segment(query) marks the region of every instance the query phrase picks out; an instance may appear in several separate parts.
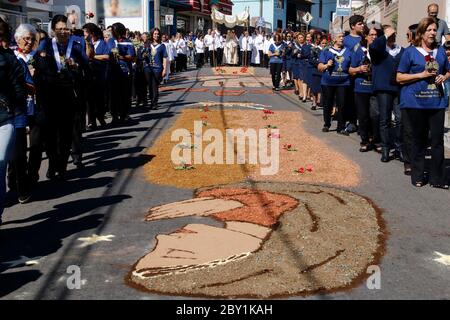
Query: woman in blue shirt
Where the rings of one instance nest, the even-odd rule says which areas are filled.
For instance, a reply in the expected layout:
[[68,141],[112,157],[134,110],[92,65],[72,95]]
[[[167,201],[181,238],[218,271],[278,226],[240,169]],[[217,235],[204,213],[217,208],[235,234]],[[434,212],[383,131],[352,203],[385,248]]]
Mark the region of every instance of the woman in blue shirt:
[[111,90],[110,94],[111,104],[112,125],[116,125],[130,119],[129,114],[131,108],[132,98],[132,64],[136,57],[133,43],[129,39],[125,38],[126,30],[125,26],[121,23],[114,23],[112,26],[112,34],[114,38],[114,46],[111,50],[110,65]]
[[450,64],[442,47],[438,47],[436,41],[437,25],[434,19],[429,17],[421,20],[417,29],[414,44],[406,49],[399,63],[397,75],[397,80],[402,86],[400,107],[406,110],[413,128],[413,145],[411,159],[412,170],[411,177],[412,184],[417,187],[421,187],[426,184],[425,165],[425,157],[429,131],[431,138],[431,153],[432,157],[428,180],[432,187],[445,189],[449,188],[445,175],[444,150],[444,124],[445,110],[448,105],[448,101],[445,97],[443,90],[443,83],[450,78]]
[[28,178],[27,157],[27,150],[28,142],[26,128],[28,124],[28,117],[34,116],[34,93],[35,89],[30,69],[32,70],[31,63],[33,59],[34,51],[32,50],[36,47],[37,41],[37,31],[32,25],[26,24],[22,24],[17,28],[14,36],[18,46],[17,50],[14,52],[22,67],[28,93],[26,112],[16,115],[15,120],[15,126],[16,136],[11,160],[9,164],[8,173],[8,185],[10,189],[17,191],[18,199],[20,203],[25,203],[29,201],[31,192],[30,179]]
[[[374,28],[370,29],[367,28],[364,33],[364,36],[357,50],[353,53],[352,58],[351,66],[349,70],[351,76],[353,76],[355,85],[354,90],[355,104],[357,112],[359,133],[361,141],[359,152],[365,152],[370,151],[379,140],[379,115],[378,106],[376,103],[372,103],[373,91],[371,61],[371,57],[368,48],[381,32]],[[372,131],[372,141],[370,141],[370,131]]]
[[275,43],[270,45],[268,53],[270,66],[270,71],[272,78],[273,90],[279,91],[279,86],[280,86],[282,66],[283,64],[282,57],[282,53],[285,49],[285,45],[282,41],[282,36],[277,33],[274,37]]
[[343,47],[343,41],[344,33],[339,30],[332,33],[333,45],[320,53],[318,69],[322,74],[322,79],[321,81],[323,97],[323,109],[324,123],[323,132],[328,132],[331,126],[331,117],[332,109],[335,103],[338,109],[337,114],[338,125],[337,126],[337,134],[350,135],[345,129],[345,101],[348,94],[348,89],[350,85],[349,69],[351,61],[351,51]]
[[327,47],[328,43],[327,38],[322,38],[318,46],[314,47],[311,51],[311,57],[309,61],[310,70],[311,76],[311,92],[313,100],[313,104],[310,110],[316,110],[321,103],[321,81],[322,75],[317,69],[321,52]]
[[292,49],[293,69],[293,77],[295,82],[296,92],[299,96],[300,100],[306,101],[307,88],[306,79],[306,74],[307,70],[305,61],[310,57],[310,45],[307,45],[305,41],[305,35],[298,32],[296,40]]
[[91,83],[88,89],[88,130],[95,130],[97,127],[97,119],[102,127],[106,126],[105,118],[106,108],[106,85],[107,73],[110,50],[109,46],[103,39],[103,33],[99,27],[92,23],[89,23],[83,26],[83,30],[91,37],[94,54],[90,61],[90,68],[92,75]]
[[161,43],[161,32],[157,27],[150,31],[150,37],[148,42],[144,44],[144,48],[142,51],[142,56],[141,58],[144,64],[144,72],[149,86],[150,104],[151,108],[156,108],[157,106],[159,93],[158,90],[160,82],[166,76],[167,58],[168,56],[165,45]]

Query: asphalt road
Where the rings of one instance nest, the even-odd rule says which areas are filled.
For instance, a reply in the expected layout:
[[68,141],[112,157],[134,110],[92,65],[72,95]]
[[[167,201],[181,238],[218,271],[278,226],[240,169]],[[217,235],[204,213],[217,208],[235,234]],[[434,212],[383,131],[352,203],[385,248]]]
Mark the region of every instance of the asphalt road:
[[[9,193],[7,207],[4,214],[4,224],[0,228],[0,298],[5,299],[178,299],[177,297],[156,295],[137,290],[125,284],[124,279],[133,263],[154,247],[156,234],[171,232],[193,221],[214,224],[209,218],[181,218],[173,221],[143,222],[145,215],[149,208],[160,204],[192,198],[192,190],[154,185],[143,179],[142,166],[152,159],[145,152],[163,131],[168,129],[186,104],[202,101],[244,101],[270,105],[276,110],[293,110],[301,112],[306,120],[304,126],[309,133],[318,137],[357,163],[362,168],[362,183],[351,190],[370,199],[382,209],[388,232],[386,252],[381,261],[381,288],[371,290],[363,283],[357,287],[331,294],[315,295],[300,299],[450,299],[450,266],[433,260],[439,257],[435,252],[450,255],[450,191],[433,190],[429,187],[413,188],[408,177],[403,175],[402,164],[398,161],[382,164],[377,153],[358,153],[359,143],[358,136],[343,137],[333,133],[321,133],[322,119],[320,110],[312,112],[309,104],[301,104],[293,95],[285,94],[266,95],[248,93],[239,97],[218,97],[210,92],[191,92],[175,91],[162,93],[159,109],[151,112],[143,108],[133,108],[133,123],[125,127],[107,129],[86,134],[85,168],[77,169],[70,163],[67,182],[50,182],[45,179],[47,161],[44,161],[41,171],[42,180],[34,194],[32,202],[22,205],[16,203],[13,195]],[[183,78],[211,74],[210,68],[199,71],[193,70],[182,74],[182,78],[174,81],[169,85],[187,88],[201,87],[199,80]],[[69,266],[80,266],[81,289],[67,289],[67,279],[73,274]],[[113,237],[90,246],[80,247],[80,237],[89,237],[94,234]],[[258,70],[258,76],[268,76],[267,70]]]

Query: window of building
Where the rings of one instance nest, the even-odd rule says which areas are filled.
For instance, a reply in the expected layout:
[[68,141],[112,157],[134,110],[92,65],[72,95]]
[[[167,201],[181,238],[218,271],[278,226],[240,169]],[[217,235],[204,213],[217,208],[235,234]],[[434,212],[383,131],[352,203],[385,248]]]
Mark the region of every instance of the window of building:
[[323,0],[320,0],[319,5],[319,18],[322,18],[323,12]]
[[283,25],[282,20],[277,20],[277,28],[283,28]]
[[284,9],[284,0],[277,0],[277,8],[280,9]]

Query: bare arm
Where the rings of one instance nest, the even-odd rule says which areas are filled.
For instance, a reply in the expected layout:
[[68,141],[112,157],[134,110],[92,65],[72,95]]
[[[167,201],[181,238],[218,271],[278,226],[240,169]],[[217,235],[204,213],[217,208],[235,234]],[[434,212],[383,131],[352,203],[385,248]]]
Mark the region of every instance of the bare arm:
[[330,59],[327,64],[319,63],[318,67],[318,71],[322,73],[324,72],[329,68],[333,66],[333,60]]
[[366,65],[362,65],[360,66],[355,68],[351,67],[349,68],[349,72],[350,76],[355,76],[355,75],[368,72],[368,66]]

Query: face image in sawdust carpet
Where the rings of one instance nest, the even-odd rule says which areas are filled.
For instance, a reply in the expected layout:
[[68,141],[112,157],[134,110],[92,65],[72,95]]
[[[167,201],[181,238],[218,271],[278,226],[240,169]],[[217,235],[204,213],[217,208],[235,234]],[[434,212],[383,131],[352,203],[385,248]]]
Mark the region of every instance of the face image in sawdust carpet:
[[[269,298],[304,295],[348,289],[359,284],[368,276],[367,271],[368,266],[378,264],[384,252],[386,233],[380,210],[368,198],[338,188],[342,186],[356,186],[359,181],[359,167],[315,138],[307,137],[296,117],[291,113],[261,120],[260,111],[230,110],[227,121],[223,121],[223,111],[216,117],[207,111],[209,121],[217,128],[240,126],[245,123],[262,127],[267,126],[268,121],[274,126],[280,126],[280,135],[291,126],[296,127],[297,134],[304,134],[307,146],[303,146],[308,152],[286,152],[280,161],[287,167],[291,163],[317,161],[310,154],[317,146],[324,149],[319,157],[325,152],[339,161],[347,161],[344,166],[317,164],[309,176],[293,174],[288,170],[272,177],[259,177],[255,167],[239,165],[227,169],[236,172],[221,176],[219,169],[197,166],[196,170],[182,171],[173,170],[173,164],[158,169],[168,171],[169,177],[162,178],[151,168],[146,168],[147,178],[153,182],[195,189],[193,198],[151,208],[146,218],[147,223],[156,223],[161,220],[182,217],[208,217],[221,223],[222,227],[196,223],[192,223],[170,233],[157,235],[155,248],[136,262],[127,277],[127,284],[148,292],[169,295],[227,298],[240,297]],[[173,127],[182,127],[198,117],[199,110],[186,110]],[[167,137],[162,136],[148,152],[163,158],[163,145],[167,146]],[[216,178],[211,178],[211,170],[218,170]],[[187,180],[181,179],[182,174],[190,176]],[[209,177],[205,183],[201,177]],[[336,172],[340,168],[346,172]],[[171,161],[169,156],[164,161]]]
[[384,231],[380,213],[370,201],[353,193],[333,188],[290,183],[261,182],[254,184],[247,183],[197,190],[195,198],[151,208],[147,221],[189,216],[208,216],[224,223],[224,228],[202,224],[190,224],[168,235],[158,235],[155,249],[137,262],[128,276],[128,283],[150,292],[184,296],[269,298],[310,294],[321,292],[331,292],[358,284],[366,275],[367,267],[378,263],[384,247]]

